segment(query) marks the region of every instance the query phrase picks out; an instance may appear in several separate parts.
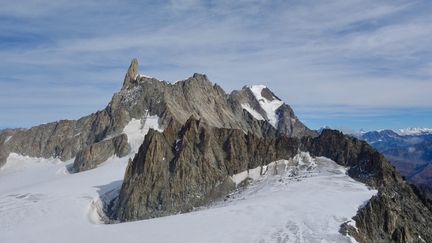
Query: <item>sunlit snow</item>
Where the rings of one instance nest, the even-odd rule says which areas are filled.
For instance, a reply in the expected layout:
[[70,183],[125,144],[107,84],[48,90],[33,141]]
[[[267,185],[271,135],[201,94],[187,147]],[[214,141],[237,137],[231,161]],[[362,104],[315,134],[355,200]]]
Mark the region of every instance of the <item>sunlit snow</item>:
[[[0,171],[0,242],[4,243],[97,242],[109,243],[114,242],[156,242],[160,243],[183,242],[193,243],[232,242],[350,242],[349,238],[338,233],[340,224],[350,220],[356,213],[357,209],[376,192],[346,176],[344,168],[325,158],[313,159],[302,153],[291,161],[297,163],[298,168],[291,167],[274,173],[277,163],[270,164],[267,168],[257,170],[238,180],[250,177],[255,178],[247,188],[233,193],[228,200],[214,203],[214,205],[189,213],[147,220],[116,224],[100,224],[99,214],[95,214],[95,207],[102,206],[98,203],[99,195],[108,196],[120,187],[124,173],[127,159],[112,158],[95,169],[74,174],[67,173],[67,168],[73,161],[62,163],[54,159],[36,159],[11,153],[5,166]],[[278,162],[280,166],[286,162]]]
[[241,105],[243,109],[244,109],[248,112],[257,120],[265,120],[260,113],[259,113],[255,110],[248,104],[243,104]]
[[277,128],[277,126],[279,119],[276,113],[276,111],[283,103],[283,101],[281,101],[275,98],[275,99],[271,101],[262,96],[262,90],[267,87],[263,85],[253,85],[248,87],[250,88],[250,89],[261,106],[262,108],[266,113],[268,120],[268,121],[273,127]]
[[155,115],[149,116],[151,115],[147,115],[142,119],[136,119],[134,118],[124,127],[123,132],[127,135],[128,139],[128,143],[131,145],[131,149],[133,152],[137,152],[139,147],[142,143],[144,140],[145,136],[149,130],[149,129],[153,129],[159,131],[163,131],[159,124],[159,117]]

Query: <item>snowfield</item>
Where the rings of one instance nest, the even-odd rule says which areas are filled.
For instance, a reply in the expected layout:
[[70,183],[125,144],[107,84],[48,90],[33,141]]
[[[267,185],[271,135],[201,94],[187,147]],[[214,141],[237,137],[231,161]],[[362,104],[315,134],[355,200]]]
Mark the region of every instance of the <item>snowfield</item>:
[[0,242],[4,243],[97,242],[161,243],[182,242],[192,243],[233,242],[261,243],[270,242],[350,242],[350,238],[338,233],[340,225],[356,214],[357,209],[373,196],[377,191],[370,190],[363,184],[355,181],[345,174],[346,170],[329,159],[323,158],[312,159],[308,154],[301,153],[292,160],[275,162],[266,167],[254,169],[232,177],[239,183],[248,177],[253,179],[248,187],[237,191],[224,201],[217,202],[208,207],[189,213],[147,220],[116,224],[102,224],[97,211],[99,197],[119,188],[125,171],[127,158],[118,159],[114,157],[95,169],[75,174],[67,174],[67,168],[73,161],[63,163],[55,159],[37,159],[14,154],[9,156],[6,166],[0,170]]

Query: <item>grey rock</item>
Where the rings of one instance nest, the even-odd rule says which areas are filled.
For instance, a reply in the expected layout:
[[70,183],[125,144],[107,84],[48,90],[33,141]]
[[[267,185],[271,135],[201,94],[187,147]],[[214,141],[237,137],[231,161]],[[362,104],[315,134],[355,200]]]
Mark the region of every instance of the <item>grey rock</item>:
[[432,186],[423,184],[419,184],[421,185],[412,185],[413,189],[415,192],[419,197],[424,204],[432,211]]
[[112,209],[114,220],[126,221],[163,216],[182,212],[186,212],[225,196],[235,188],[233,183],[229,176],[280,159],[293,157],[298,151],[298,139],[284,136],[277,138],[263,138],[251,133],[245,134],[242,130],[234,129],[210,127],[205,123],[191,117],[179,131],[173,127],[167,127],[163,133],[151,130],[148,134],[134,159],[129,163],[116,207]]
[[48,158],[53,157],[59,158],[64,161],[74,158],[79,151],[94,143],[98,143],[108,136],[119,134],[127,123],[128,119],[128,115],[123,113],[121,109],[113,111],[108,108],[77,120],[63,120],[56,122],[41,125],[27,129],[18,130],[12,136],[6,144],[0,144],[0,150],[4,153],[6,158],[12,152],[27,156]]
[[4,165],[6,162],[7,158],[9,155],[9,146],[11,138],[18,132],[24,129],[3,129],[5,130],[0,130],[0,167]]
[[130,146],[128,143],[127,134],[122,134],[110,139],[104,140],[100,142],[92,144],[77,153],[77,154],[70,172],[74,173],[83,171],[95,168],[100,164],[105,161],[112,156],[125,157],[130,151]]
[[123,89],[126,89],[130,87],[136,81],[139,74],[138,71],[138,60],[135,58],[133,58],[126,74],[124,80],[123,85]]

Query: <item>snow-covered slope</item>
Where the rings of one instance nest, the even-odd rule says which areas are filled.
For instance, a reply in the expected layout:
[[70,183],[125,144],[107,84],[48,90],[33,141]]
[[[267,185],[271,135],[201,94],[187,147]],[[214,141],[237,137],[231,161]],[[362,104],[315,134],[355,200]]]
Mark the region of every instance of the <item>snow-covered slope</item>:
[[255,110],[248,104],[243,104],[241,105],[243,109],[244,109],[252,115],[255,119],[260,120],[265,120],[261,114]]
[[159,124],[159,117],[155,115],[151,116],[147,114],[143,119],[131,119],[131,121],[124,127],[123,132],[127,135],[128,139],[128,143],[129,143],[133,152],[133,153],[137,152],[140,146],[144,140],[145,136],[150,129],[153,129],[159,131],[163,131]]
[[[253,86],[249,86],[249,88],[252,92],[259,103],[261,107],[265,112],[267,116],[268,120],[268,121],[273,127],[277,127],[278,121],[279,120],[276,111],[283,103],[284,102],[278,99],[268,100],[267,98],[263,97],[262,92],[266,87],[267,86],[261,85],[251,85]],[[246,111],[250,112],[249,110]]]
[[60,163],[56,160],[41,160],[13,154],[8,157],[7,165],[0,170],[0,243],[51,242],[161,242],[207,242],[349,242],[349,238],[338,234],[340,224],[350,220],[356,213],[357,209],[375,193],[362,184],[346,176],[344,168],[325,158],[311,159],[306,155],[298,155],[298,161],[303,161],[302,166],[286,167],[275,174],[276,163],[271,164],[266,170],[259,170],[250,186],[233,194],[228,200],[194,212],[148,220],[117,224],[98,224],[98,219],[94,207],[100,195],[104,195],[121,185],[127,159],[112,158],[107,162],[95,169],[75,174],[67,174],[67,168],[72,162]]

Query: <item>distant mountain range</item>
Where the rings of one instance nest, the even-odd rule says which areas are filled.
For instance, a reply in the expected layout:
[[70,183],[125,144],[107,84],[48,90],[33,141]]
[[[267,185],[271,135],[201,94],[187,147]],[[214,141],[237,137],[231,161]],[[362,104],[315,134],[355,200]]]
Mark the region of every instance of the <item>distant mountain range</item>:
[[408,129],[402,129],[395,131],[387,129],[388,130],[383,130],[364,132],[357,134],[356,136],[366,141],[386,156],[390,161],[400,172],[404,176],[413,183],[418,185],[425,184],[432,186],[432,128],[410,128]]

